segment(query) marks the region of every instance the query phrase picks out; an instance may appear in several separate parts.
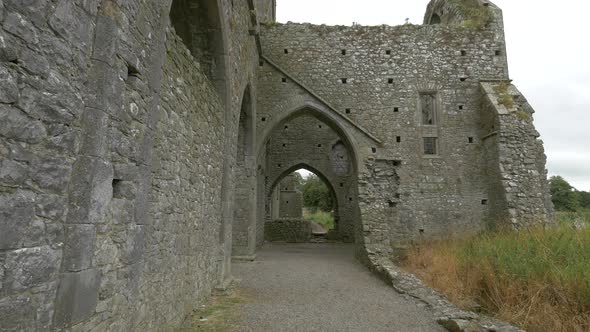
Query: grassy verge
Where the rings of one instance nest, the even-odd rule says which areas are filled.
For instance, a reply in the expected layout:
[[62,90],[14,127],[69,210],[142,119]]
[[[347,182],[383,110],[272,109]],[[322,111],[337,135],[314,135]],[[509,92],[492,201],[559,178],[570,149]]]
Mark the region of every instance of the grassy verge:
[[330,230],[334,228],[334,219],[331,213],[329,212],[320,211],[312,212],[307,209],[304,209],[304,217],[305,219],[313,221],[323,226],[326,230]]
[[242,290],[233,289],[226,292],[215,292],[211,298],[209,304],[193,312],[191,316],[187,318],[183,328],[176,330],[179,332],[226,332],[234,329],[237,318],[237,305],[247,302],[246,296]]
[[[447,295],[455,303],[469,310],[480,310],[531,331],[590,331],[590,217],[590,213],[558,215],[559,227],[552,229],[532,229],[518,232],[508,231],[478,235],[467,239],[426,243],[417,246],[411,250],[405,263],[405,268],[415,274],[432,287]],[[576,230],[573,224],[580,225],[580,220],[589,226],[581,230]]]

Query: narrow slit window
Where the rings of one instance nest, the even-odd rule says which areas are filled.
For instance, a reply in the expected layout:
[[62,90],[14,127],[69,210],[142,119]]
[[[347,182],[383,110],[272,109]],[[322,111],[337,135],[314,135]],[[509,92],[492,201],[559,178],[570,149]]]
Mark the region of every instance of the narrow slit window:
[[396,142],[399,143],[401,142],[401,136],[396,136]]
[[372,153],[376,153],[377,151],[377,149],[373,147],[371,150],[372,150]]
[[344,49],[342,49],[341,52],[342,55],[346,55],[347,51]]
[[436,155],[437,153],[437,138],[433,137],[425,137],[423,138],[424,144],[424,154],[427,155]]
[[422,119],[422,125],[435,125],[436,106],[435,95],[433,94],[420,94],[420,103]]

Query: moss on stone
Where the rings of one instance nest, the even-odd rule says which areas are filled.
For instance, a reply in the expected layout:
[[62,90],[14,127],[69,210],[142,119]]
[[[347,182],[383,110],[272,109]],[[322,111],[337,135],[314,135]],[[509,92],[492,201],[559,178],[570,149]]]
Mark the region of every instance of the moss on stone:
[[493,17],[491,12],[488,7],[483,6],[476,0],[449,0],[449,2],[455,5],[460,12],[464,14],[465,20],[462,25],[467,28],[483,29],[490,23],[492,22]]

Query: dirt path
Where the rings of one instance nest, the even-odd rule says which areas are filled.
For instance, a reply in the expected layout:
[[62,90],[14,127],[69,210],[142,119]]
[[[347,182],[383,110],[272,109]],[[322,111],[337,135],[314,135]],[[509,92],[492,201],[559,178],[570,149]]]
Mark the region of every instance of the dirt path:
[[256,261],[233,263],[233,275],[241,281],[239,286],[251,295],[248,301],[237,306],[238,316],[236,331],[272,332],[289,331],[336,331],[340,332],[349,331],[369,332],[374,331],[446,331],[436,323],[434,318],[428,310],[419,306],[416,301],[406,299],[382,281],[373,275],[353,258],[353,246],[340,244],[269,244],[259,251]]

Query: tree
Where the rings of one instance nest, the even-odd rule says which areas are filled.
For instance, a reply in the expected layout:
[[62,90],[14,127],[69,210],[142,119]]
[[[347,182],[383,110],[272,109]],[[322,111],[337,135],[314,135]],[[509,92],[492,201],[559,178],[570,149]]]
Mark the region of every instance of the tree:
[[578,193],[578,198],[580,205],[581,208],[590,210],[590,192],[580,191]]
[[333,204],[331,192],[328,188],[319,177],[314,174],[310,174],[304,181],[303,186],[303,196],[304,206],[308,208],[313,212],[317,211],[318,209],[327,212],[331,211],[333,208]]
[[550,191],[552,196],[552,200],[556,210],[561,211],[575,211],[580,208],[580,204],[578,198],[578,194],[575,190],[565,179],[560,176],[552,176],[549,181],[550,187]]

